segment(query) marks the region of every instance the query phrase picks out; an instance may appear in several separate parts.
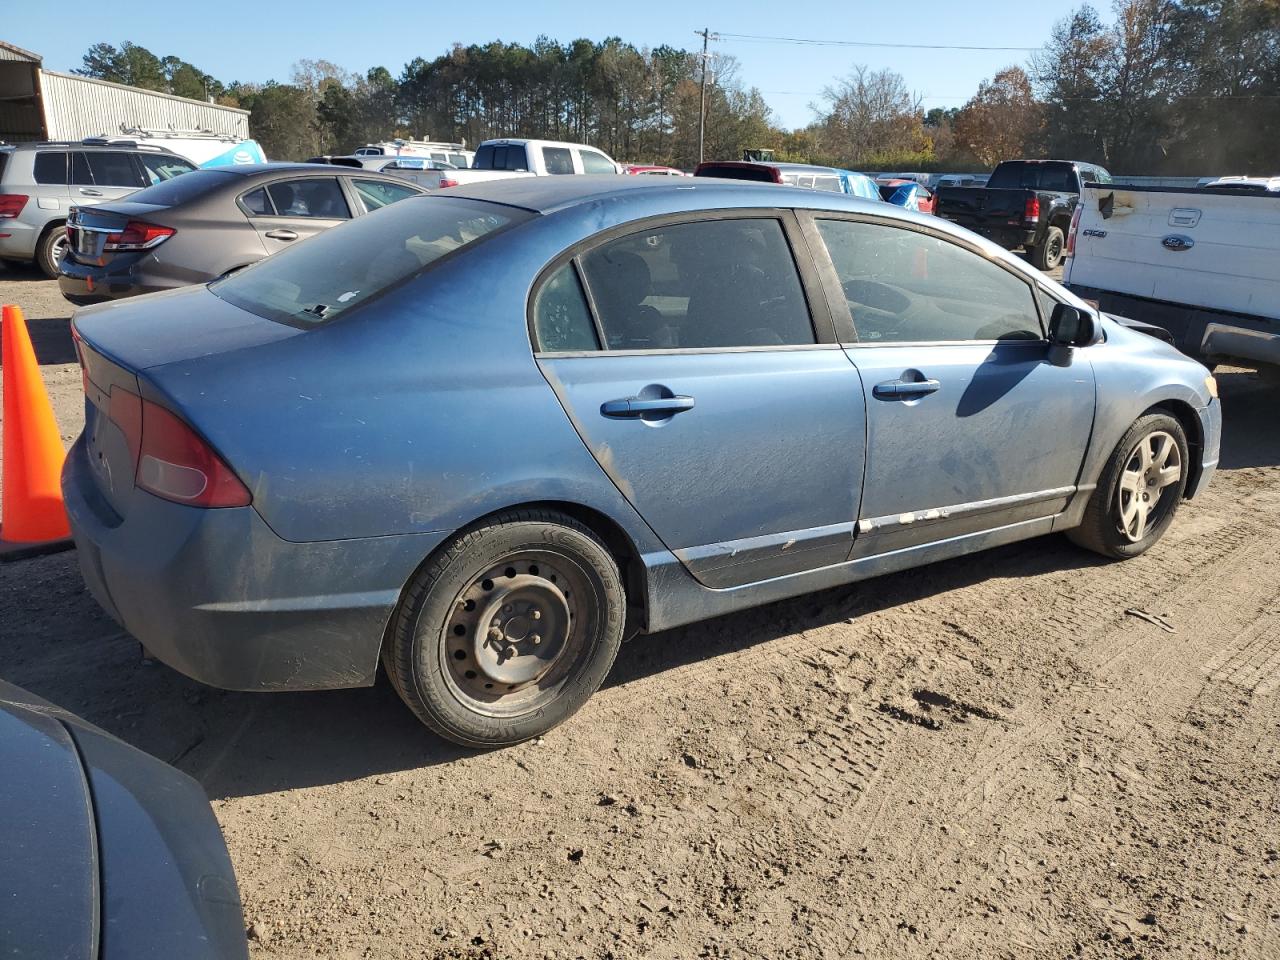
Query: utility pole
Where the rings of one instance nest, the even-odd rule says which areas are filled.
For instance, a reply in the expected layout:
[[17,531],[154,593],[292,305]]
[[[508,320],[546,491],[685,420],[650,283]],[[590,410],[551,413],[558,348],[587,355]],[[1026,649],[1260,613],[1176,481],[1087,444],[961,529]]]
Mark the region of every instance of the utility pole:
[[709,28],[694,32],[703,38],[701,58],[700,110],[699,123],[699,163],[703,162],[704,158],[707,71],[709,54],[708,49],[709,40],[718,39],[718,36],[710,32]]

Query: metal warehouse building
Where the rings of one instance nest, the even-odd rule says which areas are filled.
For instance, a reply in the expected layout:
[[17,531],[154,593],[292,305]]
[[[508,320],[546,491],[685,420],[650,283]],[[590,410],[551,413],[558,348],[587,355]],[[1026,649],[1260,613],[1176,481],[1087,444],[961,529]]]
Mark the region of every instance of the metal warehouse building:
[[248,139],[248,111],[108,82],[42,69],[41,56],[0,41],[0,142],[12,143],[45,140],[78,140],[91,136],[118,135],[126,128],[161,130],[206,131],[242,139]]

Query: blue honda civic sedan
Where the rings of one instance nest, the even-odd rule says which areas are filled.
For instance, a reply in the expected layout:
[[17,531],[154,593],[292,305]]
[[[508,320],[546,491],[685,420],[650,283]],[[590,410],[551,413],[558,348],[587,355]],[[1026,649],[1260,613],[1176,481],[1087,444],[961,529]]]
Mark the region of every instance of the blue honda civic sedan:
[[96,598],[159,659],[205,683],[250,691],[372,685],[381,665],[406,703],[434,731],[468,746],[501,746],[541,734],[573,713],[603,682],[623,638],[1056,531],[1111,558],[1140,555],[1166,532],[1181,501],[1203,490],[1219,459],[1220,409],[1212,376],[1168,345],[1097,311],[992,244],[936,218],[836,194],[716,180],[656,184],[643,177],[575,177],[502,180],[407,200],[335,229],[214,283],[80,310],[74,324],[87,397],[85,430],[70,453],[62,482],[85,580]]

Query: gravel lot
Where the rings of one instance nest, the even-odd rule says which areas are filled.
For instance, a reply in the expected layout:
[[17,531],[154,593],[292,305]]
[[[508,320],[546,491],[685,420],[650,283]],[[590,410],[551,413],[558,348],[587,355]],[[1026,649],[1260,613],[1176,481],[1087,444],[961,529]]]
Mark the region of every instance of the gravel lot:
[[[333,693],[250,695],[211,690],[140,658],[138,647],[85,595],[72,552],[0,566],[0,675],[59,703],[197,777],[209,793],[238,871],[255,957],[915,958],[1280,956],[1280,422],[1277,401],[1249,372],[1221,373],[1226,425],[1223,467],[1205,497],[1185,507],[1161,546],[1135,561],[1109,565],[1054,536],[640,639],[624,648],[609,683],[577,717],[542,741],[491,754],[461,752],[423,731],[387,686]],[[28,274],[0,274],[0,300],[24,305],[66,440],[80,426],[80,386],[57,287]],[[1129,614],[1128,608],[1166,617],[1174,632]]]

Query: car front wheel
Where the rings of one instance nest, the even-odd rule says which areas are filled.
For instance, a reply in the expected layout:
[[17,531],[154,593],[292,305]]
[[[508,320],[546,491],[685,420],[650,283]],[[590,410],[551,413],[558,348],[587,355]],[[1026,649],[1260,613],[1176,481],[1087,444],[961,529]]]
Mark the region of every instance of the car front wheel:
[[1123,559],[1140,555],[1157,542],[1172,522],[1188,482],[1189,452],[1185,434],[1179,422],[1169,414],[1155,413],[1143,416],[1134,423],[1113,452],[1092,495],[1081,525],[1067,534],[1075,543],[1109,557]]
[[512,745],[544,733],[573,714],[599,687],[611,667],[621,642],[625,615],[625,595],[618,569],[609,551],[588,528],[558,512],[526,510],[501,515],[453,539],[413,576],[397,611],[383,659],[394,687],[420,720],[443,737],[468,747],[489,748]]

